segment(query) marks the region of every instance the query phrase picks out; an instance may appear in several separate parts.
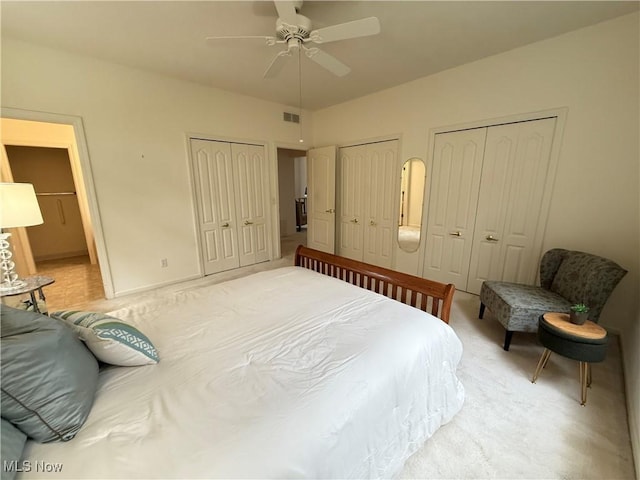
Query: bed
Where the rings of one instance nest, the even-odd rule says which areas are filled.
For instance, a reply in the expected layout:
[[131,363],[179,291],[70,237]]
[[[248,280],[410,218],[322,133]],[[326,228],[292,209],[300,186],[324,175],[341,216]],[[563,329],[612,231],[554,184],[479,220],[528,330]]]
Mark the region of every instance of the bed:
[[61,472],[22,471],[18,478],[387,478],[400,472],[405,462],[438,428],[449,421],[462,407],[465,391],[455,375],[463,347],[448,322],[454,287],[301,247],[297,248],[295,266],[266,271],[220,284],[182,291],[153,302],[142,303],[109,313],[136,326],[152,340],[161,358],[158,364],[134,367],[107,367],[100,370],[94,402],[86,422],[71,441],[46,443],[27,442],[23,458],[32,465],[42,461],[61,466]]

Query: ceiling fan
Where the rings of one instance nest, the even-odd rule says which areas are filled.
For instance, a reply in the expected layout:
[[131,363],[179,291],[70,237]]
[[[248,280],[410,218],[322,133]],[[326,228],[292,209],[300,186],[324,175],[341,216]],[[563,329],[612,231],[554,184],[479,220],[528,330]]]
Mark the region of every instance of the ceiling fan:
[[304,52],[305,56],[339,77],[345,76],[351,71],[349,67],[333,56],[314,46],[307,46],[307,44],[320,44],[378,34],[380,30],[380,24],[378,18],[370,17],[313,30],[311,20],[299,13],[302,5],[302,0],[275,0],[274,3],[279,17],[276,22],[276,36],[212,36],[206,37],[207,43],[214,44],[221,40],[261,40],[268,46],[273,46],[277,44],[286,44],[286,49],[279,52],[274,58],[264,74],[264,78],[273,78],[281,71],[289,57]]

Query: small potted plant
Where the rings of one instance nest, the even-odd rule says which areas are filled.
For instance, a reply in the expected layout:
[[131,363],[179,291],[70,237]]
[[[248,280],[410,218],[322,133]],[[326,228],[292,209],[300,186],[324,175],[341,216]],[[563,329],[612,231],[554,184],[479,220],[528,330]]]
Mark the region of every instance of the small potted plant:
[[578,303],[580,304],[575,304],[570,307],[571,312],[570,313],[570,321],[575,324],[579,325],[583,325],[588,318],[589,307],[583,303]]

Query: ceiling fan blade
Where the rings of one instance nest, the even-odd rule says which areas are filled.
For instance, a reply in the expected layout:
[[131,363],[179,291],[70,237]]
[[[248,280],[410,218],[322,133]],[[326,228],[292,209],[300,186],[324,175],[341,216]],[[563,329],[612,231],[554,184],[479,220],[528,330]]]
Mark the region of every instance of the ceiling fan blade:
[[317,48],[312,48],[305,50],[306,56],[335,75],[341,77],[347,75],[351,70],[349,67],[341,62],[333,56]]
[[291,55],[290,50],[285,50],[287,51],[282,51],[277,54],[265,72],[262,78],[272,78],[278,75],[284,66],[287,60]]
[[277,0],[273,0],[280,19],[284,22],[290,25],[297,25],[297,14],[294,2],[289,0],[290,1],[283,0],[281,1]]
[[324,43],[347,39],[374,35],[380,33],[380,23],[377,17],[370,17],[362,19],[335,25],[318,29],[311,32],[309,36],[309,40],[316,43]]
[[268,46],[272,46],[278,43],[284,43],[271,36],[209,36],[205,38],[207,44],[214,46],[237,40],[250,40],[261,41]]

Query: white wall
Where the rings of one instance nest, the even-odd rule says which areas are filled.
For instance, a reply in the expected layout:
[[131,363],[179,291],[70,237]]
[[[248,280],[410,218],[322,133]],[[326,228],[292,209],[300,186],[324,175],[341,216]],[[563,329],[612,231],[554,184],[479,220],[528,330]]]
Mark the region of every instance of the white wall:
[[[639,85],[639,15],[635,13],[462,66],[375,94],[313,113],[315,145],[341,144],[372,137],[401,134],[401,161],[413,156],[428,159],[427,144],[430,129],[512,115],[566,107],[568,112],[543,248],[561,247],[586,251],[613,259],[629,271],[612,295],[600,318],[603,324],[622,333],[629,405],[636,410],[630,417],[634,433],[636,461],[640,460],[639,428],[640,378],[638,374],[638,309],[640,264],[639,249],[640,226],[639,203],[640,156]],[[397,251],[397,267],[415,274],[418,262],[417,253],[413,256]]]
[[[244,139],[267,142],[270,157],[274,157],[274,143],[299,145],[299,125],[282,121],[284,106],[80,56],[4,38],[2,42],[2,107],[82,116],[101,217],[106,252],[110,268],[115,295],[123,294],[200,275],[186,136],[189,132],[218,136],[222,139]],[[277,209],[277,193],[274,188],[278,172],[275,158],[270,158],[272,223]],[[312,122],[306,120],[304,135],[308,138]],[[160,258],[168,258],[168,268],[160,268]]]

